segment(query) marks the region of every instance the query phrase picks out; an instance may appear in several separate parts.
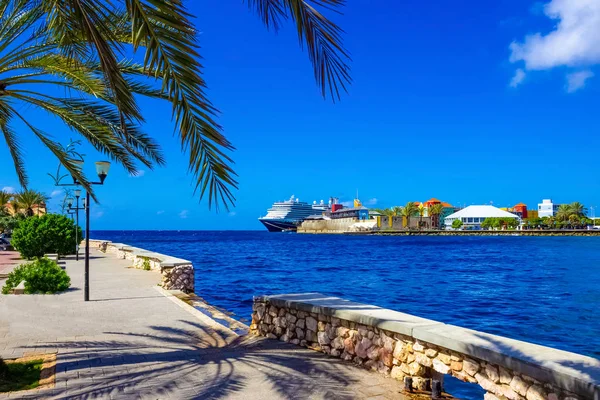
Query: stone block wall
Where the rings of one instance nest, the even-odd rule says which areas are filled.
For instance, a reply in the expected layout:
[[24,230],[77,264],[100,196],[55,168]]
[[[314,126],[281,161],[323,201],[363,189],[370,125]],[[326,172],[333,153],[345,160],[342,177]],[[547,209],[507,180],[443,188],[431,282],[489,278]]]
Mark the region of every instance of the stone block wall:
[[397,333],[322,314],[275,306],[262,298],[257,298],[254,303],[250,333],[313,349],[400,380],[410,376],[414,390],[430,390],[432,378],[450,375],[463,381],[477,384],[486,390],[485,400],[574,400],[583,399],[561,388],[512,371],[506,367],[489,363],[480,359],[443,348]]
[[113,254],[116,258],[128,260],[132,261],[132,267],[140,269],[145,269],[147,265],[153,270],[161,272],[162,277],[160,286],[167,290],[180,290],[186,293],[193,293],[195,286],[194,268],[191,262],[179,259],[175,259],[172,257],[119,243],[113,243],[109,241],[95,240],[90,240],[90,248],[96,248],[101,251],[108,254]]

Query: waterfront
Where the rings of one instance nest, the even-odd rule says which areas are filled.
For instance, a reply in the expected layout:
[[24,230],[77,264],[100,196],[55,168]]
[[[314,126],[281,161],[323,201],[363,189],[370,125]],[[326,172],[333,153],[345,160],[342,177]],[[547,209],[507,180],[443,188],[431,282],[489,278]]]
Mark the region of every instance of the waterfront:
[[315,291],[381,306],[453,324],[558,348],[600,358],[600,339],[596,334],[600,329],[600,264],[600,238],[581,237],[423,237],[319,236],[260,232],[144,231],[95,231],[92,236],[178,256],[193,261],[196,271],[196,292],[211,303],[235,313],[237,318],[246,319],[251,315],[252,295]]

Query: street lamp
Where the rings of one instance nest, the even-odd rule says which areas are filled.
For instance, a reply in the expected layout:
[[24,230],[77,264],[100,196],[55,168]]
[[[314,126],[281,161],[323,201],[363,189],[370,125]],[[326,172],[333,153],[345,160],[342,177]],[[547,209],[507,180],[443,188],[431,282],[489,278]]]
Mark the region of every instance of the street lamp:
[[[86,196],[83,200],[83,205],[82,209],[85,209],[86,228],[85,231],[85,262],[84,285],[84,301],[89,301],[89,247],[90,225],[90,193],[86,189]],[[100,161],[95,163],[97,174],[100,182],[89,182],[90,185],[103,185],[110,169],[110,162],[106,161]],[[76,202],[77,219],[78,221],[79,199],[81,193],[81,189],[75,190]],[[74,175],[73,177],[73,184],[65,184],[63,185],[59,184],[56,186],[79,186],[80,184]],[[79,166],[80,171],[83,164],[83,160],[74,162]],[[78,260],[78,254],[79,246],[77,243],[76,260]],[[69,208],[72,204],[72,198],[69,206]]]
[[79,221],[78,216],[79,218],[79,210],[85,210],[85,203],[83,207],[79,207],[79,199],[81,196],[81,190],[77,188],[74,192],[76,199],[76,206],[72,208],[73,202],[73,198],[68,198],[67,203],[68,209],[75,215],[76,227],[75,231],[76,253],[76,261],[80,260],[79,259],[79,240],[78,235]]

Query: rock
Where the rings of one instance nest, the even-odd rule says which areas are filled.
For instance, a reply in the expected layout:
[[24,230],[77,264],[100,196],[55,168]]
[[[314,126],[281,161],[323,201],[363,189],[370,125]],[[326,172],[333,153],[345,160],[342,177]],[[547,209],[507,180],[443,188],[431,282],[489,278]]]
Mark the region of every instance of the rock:
[[418,342],[414,343],[416,344],[413,344],[412,349],[417,352],[424,352],[425,349],[424,349],[423,345]]
[[284,317],[286,313],[286,312],[285,308],[281,308],[280,310],[279,308],[278,315],[280,317]]
[[438,353],[438,351],[434,349],[427,349],[426,351],[425,349],[425,354],[427,357],[434,358]]
[[475,378],[480,386],[484,389],[489,392],[495,393],[500,392],[500,390],[494,383],[481,373],[476,373]]
[[437,355],[437,359],[438,359],[442,362],[447,365],[450,365],[451,363],[451,356],[442,352],[441,352]]
[[337,329],[335,327],[331,327],[327,330],[326,331],[330,339],[331,340],[332,340],[337,337],[337,332],[336,334]]
[[485,367],[485,371],[488,378],[490,380],[495,383],[497,383],[500,381],[499,376],[498,368],[494,365],[486,364]]
[[356,330],[357,330],[359,335],[363,337],[367,336],[368,331],[366,327],[367,326],[362,325],[358,325]]
[[307,346],[307,341],[305,340],[301,340],[300,342],[300,346],[305,347]]
[[367,356],[367,351],[373,343],[368,339],[369,338],[363,337],[361,341],[355,346],[355,352],[358,357],[362,358],[366,358]]
[[431,359],[426,356],[425,354],[421,353],[417,353],[416,355],[415,353],[415,358],[416,362],[426,367],[432,367],[433,364]]
[[393,357],[396,359],[403,361],[405,361],[401,359],[407,355],[404,351],[405,350],[405,346],[403,342],[399,340],[398,340],[395,345],[393,352]]
[[525,397],[527,394],[528,389],[530,385],[518,376],[514,376],[511,381],[510,383],[510,387],[516,392],[521,395]]
[[461,371],[463,366],[462,361],[456,361],[452,360],[450,366],[451,369],[455,371]]
[[295,323],[297,321],[297,317],[291,314],[292,313],[287,313],[285,316],[285,317],[289,324],[290,323]]
[[320,345],[327,345],[331,342],[326,332],[318,332],[317,337],[318,337],[318,341]]
[[390,373],[390,367],[389,367],[386,365],[380,360],[377,364],[377,371],[382,374],[389,375]]
[[414,362],[409,365],[409,374],[412,376],[419,376],[424,375],[426,370],[424,366],[417,362]]
[[297,319],[296,324],[297,327],[303,329],[305,328],[305,320],[303,319]]
[[434,370],[443,374],[447,374],[451,371],[450,367],[438,359],[436,358],[434,359],[433,360],[433,368]]
[[274,334],[272,333],[268,333],[266,336],[267,338],[271,339],[275,339],[279,338]]
[[351,361],[353,359],[353,355],[346,352],[342,353],[342,356],[341,356],[343,360],[347,361]]
[[284,332],[283,328],[281,327],[275,327],[275,329],[273,331],[274,334],[278,336],[281,336]]
[[385,348],[380,349],[380,359],[383,364],[387,367],[392,367],[394,364],[394,360],[393,356],[391,352]]
[[278,312],[279,310],[274,306],[270,306],[269,309],[269,315],[273,316],[271,317],[276,317],[278,316]]
[[414,389],[422,391],[428,391],[429,387],[429,379],[425,378],[417,377],[413,377],[412,381],[412,385]]
[[527,391],[526,395],[526,399],[529,400],[546,400],[547,395],[546,394],[542,387],[536,385],[532,385]]
[[298,311],[297,314],[297,318],[299,319],[303,319],[307,317],[309,315],[306,312],[302,311]]
[[484,394],[484,400],[501,400],[498,397],[491,393],[488,392]]
[[339,357],[341,355],[341,351],[337,349],[332,349],[330,354],[335,357]]
[[464,382],[477,383],[477,380],[474,378],[468,375],[462,371],[452,371],[451,374],[454,377]]
[[377,368],[377,361],[368,359],[364,364],[364,368],[365,367],[372,370],[376,370]]
[[453,354],[451,356],[451,361],[462,361],[462,358]]
[[391,370],[391,377],[398,380],[402,381],[405,375],[405,374],[399,366],[393,366]]
[[468,375],[473,376],[479,371],[480,367],[478,362],[469,359],[465,359],[464,361],[463,359],[463,371],[465,371]]
[[363,363],[363,361],[360,357],[356,356],[355,356],[353,360],[353,362],[357,365],[362,365]]
[[300,328],[296,328],[296,335],[298,339],[304,339],[305,335],[304,330]]
[[325,345],[321,347],[321,351],[325,353],[326,354],[331,354],[331,350],[330,346]]
[[338,327],[336,332],[337,334],[337,336],[344,338],[348,337],[349,329],[345,327]]
[[371,346],[367,351],[367,357],[371,360],[378,360],[379,358],[380,353],[379,351],[379,347],[375,346]]
[[549,393],[547,397],[547,400],[559,400],[559,396],[555,393]]
[[370,340],[374,340],[373,339],[375,335],[373,331],[368,331],[367,336]]
[[499,377],[500,383],[505,384],[510,384],[511,380],[512,380],[512,376],[509,371],[501,367],[499,367]]
[[501,384],[499,387],[502,395],[503,396],[510,400],[518,400],[522,399],[522,396],[521,396],[513,390],[510,386],[505,384]]
[[263,319],[266,311],[264,304],[261,304],[256,307],[256,314],[258,318],[259,321]]
[[410,369],[409,364],[403,363],[400,366],[401,371],[405,374],[408,375],[410,375]]
[[343,337],[336,337],[331,343],[332,348],[339,350],[341,350],[345,348],[344,343],[344,339],[341,338]]
[[352,338],[345,338],[343,344],[344,342],[344,350],[348,353],[353,355],[354,353],[355,355],[355,347],[354,342]]
[[291,342],[289,343],[295,344],[293,345],[298,345],[300,344],[300,340],[298,339],[293,339],[289,341]]
[[306,323],[306,328],[314,332],[318,331],[317,330],[317,322],[315,318],[311,317],[307,317],[305,321]]
[[327,321],[327,316],[323,314],[318,314],[317,317],[318,321],[328,322]]
[[315,332],[309,329],[307,329],[305,333],[305,339],[310,342],[315,342],[316,340],[316,336]]
[[405,362],[410,363],[412,363],[416,358],[415,354],[408,353],[407,357]]
[[341,322],[341,320],[337,318],[333,317],[332,316],[331,321],[332,326],[336,326],[334,327],[340,326]]

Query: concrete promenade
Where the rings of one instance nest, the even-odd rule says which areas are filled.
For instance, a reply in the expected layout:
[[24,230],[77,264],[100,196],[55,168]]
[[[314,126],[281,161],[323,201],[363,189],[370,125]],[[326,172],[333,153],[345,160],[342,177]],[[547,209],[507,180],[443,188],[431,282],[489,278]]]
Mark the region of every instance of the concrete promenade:
[[253,337],[241,337],[173,297],[168,297],[157,285],[161,277],[158,272],[127,268],[130,262],[92,251],[90,302],[83,302],[83,261],[66,260],[66,268],[72,280],[72,289],[60,295],[38,295],[0,296],[0,357],[15,358],[30,354],[57,353],[56,384],[54,388],[0,395],[0,399],[8,398],[79,399],[104,398],[109,399],[193,399],[216,398],[255,399],[309,398],[372,399],[402,399],[401,383],[316,352],[276,341]]

